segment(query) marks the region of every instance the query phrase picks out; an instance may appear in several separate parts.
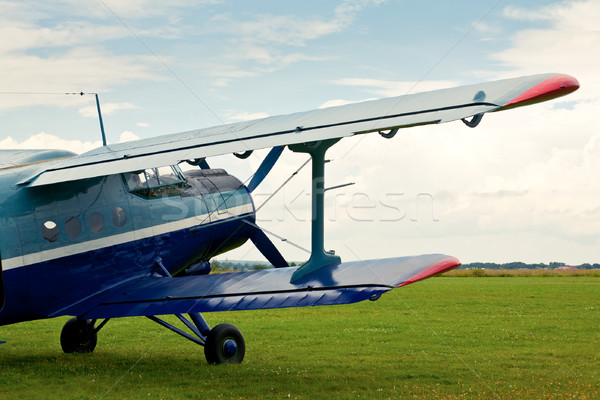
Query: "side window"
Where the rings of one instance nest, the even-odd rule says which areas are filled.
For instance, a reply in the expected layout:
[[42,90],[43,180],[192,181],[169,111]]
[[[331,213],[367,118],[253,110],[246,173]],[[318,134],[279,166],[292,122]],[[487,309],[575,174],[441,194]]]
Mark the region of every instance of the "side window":
[[177,183],[182,181],[182,177],[177,173],[171,165],[166,167],[161,167],[156,169],[159,179],[159,183],[163,185]]
[[104,227],[105,223],[104,221],[104,217],[98,212],[94,212],[88,216],[88,223],[91,230],[96,233],[100,232]]
[[147,181],[150,188],[160,185],[159,176],[158,172],[156,168],[151,168],[153,169],[148,169],[144,171],[146,176]]
[[51,243],[56,241],[58,239],[59,231],[58,227],[55,222],[51,221],[46,221],[42,226],[42,234],[45,240]]
[[115,207],[112,212],[112,220],[114,225],[118,227],[121,227],[125,225],[127,221],[127,217],[126,213],[124,209],[120,207]]
[[144,171],[139,172],[135,172],[127,173],[123,174],[127,186],[130,191],[136,191],[146,189],[148,189],[147,179]]
[[81,234],[82,228],[81,222],[75,217],[69,217],[65,222],[65,230],[68,235],[73,238],[77,237]]

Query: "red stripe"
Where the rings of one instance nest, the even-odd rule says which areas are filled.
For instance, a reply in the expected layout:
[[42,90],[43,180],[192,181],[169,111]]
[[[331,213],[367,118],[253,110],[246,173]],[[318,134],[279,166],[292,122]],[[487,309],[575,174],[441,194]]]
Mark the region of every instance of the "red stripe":
[[455,268],[461,265],[461,263],[458,259],[454,257],[450,257],[434,264],[421,271],[405,281],[396,287],[401,287],[415,282],[426,278],[439,273]]
[[549,100],[566,95],[578,89],[579,87],[579,83],[576,78],[565,74],[556,75],[541,82],[521,94],[504,105],[501,110],[532,104]]

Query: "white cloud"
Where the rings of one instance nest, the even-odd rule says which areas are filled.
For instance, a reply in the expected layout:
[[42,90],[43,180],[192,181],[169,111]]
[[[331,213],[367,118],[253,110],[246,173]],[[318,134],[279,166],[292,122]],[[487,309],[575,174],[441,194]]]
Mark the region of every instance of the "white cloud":
[[600,34],[598,28],[598,20],[600,20],[600,2],[594,0],[559,3],[539,10],[529,10],[510,8],[505,13],[511,18],[542,19],[550,26],[544,28],[523,30],[515,34],[510,48],[493,55],[493,58],[506,67],[507,71],[504,75],[517,73],[522,74],[545,72],[564,72],[575,76],[581,81],[582,88],[568,99],[572,101],[580,99],[598,98],[600,91],[600,51]]
[[64,24],[53,28],[47,27],[42,27],[38,25],[16,21],[7,21],[5,19],[0,27],[0,37],[11,38],[11,40],[0,40],[0,52],[4,53],[19,52],[29,49],[67,47],[86,44],[123,37],[127,33],[125,28],[108,26],[98,26],[82,22],[68,22]]
[[0,148],[5,149],[55,149],[72,151],[72,152],[80,154],[101,146],[103,144],[99,141],[94,142],[88,141],[84,141],[63,139],[57,136],[43,132],[31,136],[22,142],[19,142],[10,137],[10,136],[0,141]]
[[178,15],[184,12],[186,8],[207,5],[220,4],[222,0],[174,0],[167,2],[159,0],[103,0],[99,1],[79,0],[57,0],[50,2],[39,0],[29,0],[26,2],[12,1],[5,1],[1,3],[3,15],[9,18],[23,20],[42,20],[51,15],[67,15],[82,18],[101,18],[114,20],[115,16],[129,20],[136,20],[160,17],[167,15]]
[[[111,52],[102,47],[105,42],[132,36],[130,30],[120,24],[100,24],[87,19],[75,20],[74,16],[81,7],[76,7],[68,2],[58,2],[51,7],[38,3],[22,3],[0,2],[0,84],[4,92],[55,93],[86,91],[106,91],[116,86],[142,80],[156,81],[165,79],[156,68],[160,63],[154,56],[118,55]],[[39,104],[68,105],[83,104],[81,100],[73,97],[60,99],[45,95],[29,95],[27,96],[0,97],[0,109],[12,108]],[[61,23],[50,22],[55,13],[61,15]],[[56,8],[65,11],[62,15]],[[151,34],[145,31],[139,35]],[[74,7],[63,8],[66,4]]]
[[212,83],[215,86],[225,87],[229,85],[232,80],[242,78],[257,77],[258,75],[276,71],[292,64],[303,61],[316,61],[323,60],[323,57],[313,57],[297,52],[291,53],[287,53],[263,46],[253,45],[243,45],[229,48],[223,55],[216,56],[202,62],[211,77],[215,78]]
[[140,137],[129,131],[126,131],[122,132],[119,139],[119,143],[127,142],[132,141],[138,140],[141,138]]
[[[67,150],[79,154],[81,154],[102,146],[102,141],[85,141],[64,139],[52,134],[42,132],[30,136],[22,142],[18,141],[9,136],[0,141],[0,149],[48,149]],[[119,143],[137,140],[141,139],[132,132],[124,131],[120,136]]]
[[[81,48],[77,48],[62,54],[44,58],[32,55],[21,54],[3,58],[0,53],[0,68],[3,72],[0,76],[0,86],[7,92],[47,92],[58,93],[84,91],[91,89],[98,92],[105,91],[116,85],[123,85],[138,80],[148,80],[155,81],[164,79],[159,75],[153,72],[151,65],[157,61],[150,57],[116,56],[97,50]],[[50,104],[54,105],[60,102],[74,104],[83,102],[74,95],[69,98],[59,99],[47,96],[16,96],[8,98],[4,95],[0,100],[0,109],[37,104]]]
[[248,121],[252,120],[265,118],[269,117],[269,114],[264,112],[250,113],[244,111],[240,111],[242,112],[230,110],[223,113],[227,121]]
[[365,101],[374,100],[377,98],[367,98],[369,99],[365,99],[356,101],[352,101],[340,99],[337,99],[329,100],[317,107],[320,109],[331,107],[341,106],[349,104],[357,103]]
[[593,31],[597,30],[598,4],[595,0],[586,0],[582,1],[564,1],[560,3],[556,3],[540,9],[533,10],[520,7],[509,6],[504,9],[504,15],[510,19],[534,21],[547,21],[552,23],[560,30],[568,30],[572,33],[575,31]]
[[231,21],[228,16],[223,15],[213,20],[226,27],[230,33],[230,27],[235,26],[235,33],[239,35],[239,40],[252,43],[261,42],[269,42],[297,46],[304,46],[307,41],[314,40],[320,37],[343,31],[349,27],[364,8],[383,3],[383,0],[345,0],[335,8],[330,19],[319,17],[306,18],[294,15],[274,15],[268,14],[260,15],[251,21]]
[[[374,135],[366,135],[357,146],[354,139],[343,140],[329,151],[328,157],[345,164],[357,165],[357,185],[339,198],[338,221],[326,225],[328,246],[343,251],[345,246],[353,244],[360,258],[383,257],[406,253],[440,251],[455,255],[467,262],[479,260],[505,262],[519,260],[527,262],[564,261],[568,263],[596,262],[600,254],[600,180],[596,179],[600,170],[600,125],[595,118],[600,107],[600,59],[597,21],[600,17],[600,2],[587,1],[564,3],[529,13],[508,11],[505,15],[535,18],[545,23],[548,27],[516,32],[508,48],[491,56],[505,67],[502,77],[548,72],[562,72],[574,75],[582,85],[580,90],[566,97],[543,104],[487,115],[476,129],[469,129],[459,122],[400,131],[392,140],[386,141]],[[455,82],[426,82],[416,87],[414,82],[393,82],[376,79],[336,79],[335,84],[362,88],[376,96],[390,96],[454,86]],[[353,221],[346,207],[351,203],[351,194],[362,191],[369,196],[370,204],[376,206],[368,212],[376,216],[394,215],[391,209],[382,209],[381,200],[394,193],[403,194],[397,206],[405,215],[402,220],[392,223],[381,220],[376,224]],[[360,242],[376,226],[378,245],[364,248]],[[328,167],[328,181],[345,182],[347,178],[330,172],[338,162]],[[410,220],[415,213],[419,208],[422,215],[415,221]],[[429,209],[424,195],[430,195],[433,203]]]
[[[600,3],[596,1],[573,1],[555,4],[541,9],[506,8],[505,15],[510,18],[545,22],[547,27],[520,31],[513,36],[511,47],[492,56],[506,67],[504,75],[511,75],[547,72],[561,72],[573,75],[580,81],[581,87],[577,92],[553,102],[505,113],[508,119],[499,120],[500,115],[486,118],[498,124],[485,129],[492,133],[487,141],[490,147],[487,156],[500,160],[493,169],[483,168],[487,176],[479,178],[480,188],[470,187],[474,196],[467,200],[468,195],[461,194],[467,211],[480,214],[477,223],[482,231],[499,234],[523,232],[538,238],[552,238],[555,244],[562,241],[563,252],[567,252],[570,247],[586,254],[579,256],[591,262],[593,253],[599,257],[600,233],[600,210],[597,200],[600,196],[600,180],[596,179],[600,166],[600,126],[595,118],[600,105],[600,78],[597,72],[600,68],[600,35],[596,24],[600,17]],[[477,193],[492,196],[493,202],[477,202]],[[500,196],[501,193],[519,193],[514,198]],[[486,153],[482,156],[474,155],[482,164]],[[567,106],[558,107],[561,102]]]
[[446,88],[457,86],[458,82],[448,81],[423,81],[419,82],[401,81],[392,81],[364,78],[343,78],[332,81],[333,84],[354,87],[360,87],[364,88],[366,92],[382,97],[391,97]]
[[326,19],[321,16],[307,17],[292,15],[283,15],[261,14],[251,20],[239,21],[231,19],[229,15],[220,15],[213,18],[209,31],[223,33],[231,37],[230,44],[224,50],[222,55],[214,57],[210,62],[206,62],[210,75],[215,78],[213,86],[227,87],[234,78],[253,77],[263,73],[274,72],[292,64],[304,61],[320,61],[330,59],[322,56],[318,57],[296,51],[290,52],[289,47],[305,47],[308,42],[349,28],[363,9],[383,3],[385,0],[345,0],[334,9],[331,18]]

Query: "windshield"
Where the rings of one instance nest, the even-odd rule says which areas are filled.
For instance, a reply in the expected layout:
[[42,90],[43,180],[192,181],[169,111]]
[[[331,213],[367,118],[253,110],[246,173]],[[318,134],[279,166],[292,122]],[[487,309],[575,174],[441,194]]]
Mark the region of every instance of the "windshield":
[[153,198],[166,196],[179,195],[187,186],[184,176],[178,166],[165,166],[167,167],[152,168],[141,171],[131,172],[122,174],[125,182],[130,192],[148,198]]

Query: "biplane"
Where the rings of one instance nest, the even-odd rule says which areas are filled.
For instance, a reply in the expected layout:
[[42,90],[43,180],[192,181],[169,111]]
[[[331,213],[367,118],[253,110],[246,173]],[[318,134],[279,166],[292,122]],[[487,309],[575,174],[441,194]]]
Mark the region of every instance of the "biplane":
[[[342,304],[378,299],[383,293],[459,266],[459,259],[441,253],[362,261],[342,262],[340,256],[324,249],[325,153],[342,138],[375,133],[389,140],[405,128],[462,120],[469,127],[477,127],[485,113],[502,111],[553,99],[575,91],[580,86],[576,78],[561,74],[541,74],[345,105],[224,125],[119,144],[106,145],[80,155],[60,150],[0,150],[0,325],[61,316],[71,316],[62,329],[59,340],[65,353],[94,351],[99,330],[112,318],[145,316],[203,347],[208,363],[240,363],[245,355],[244,337],[235,326],[225,323],[210,327],[201,314],[208,312]],[[312,208],[310,257],[304,265],[292,267],[256,221],[256,210],[252,195],[285,150],[309,154],[312,168]],[[211,273],[210,260],[249,240],[275,268],[231,273]],[[222,169],[209,167],[213,156],[232,154],[241,159],[262,148],[271,149],[246,185]],[[176,326],[160,317],[173,314],[182,322]],[[183,173],[181,163],[190,163],[195,167]]]

